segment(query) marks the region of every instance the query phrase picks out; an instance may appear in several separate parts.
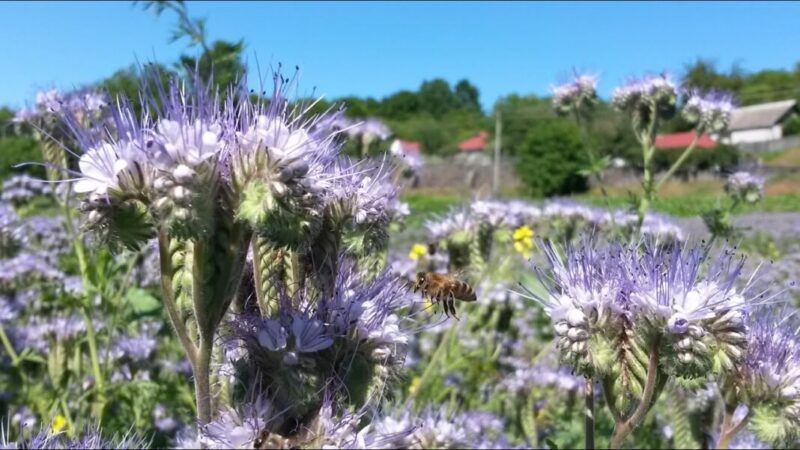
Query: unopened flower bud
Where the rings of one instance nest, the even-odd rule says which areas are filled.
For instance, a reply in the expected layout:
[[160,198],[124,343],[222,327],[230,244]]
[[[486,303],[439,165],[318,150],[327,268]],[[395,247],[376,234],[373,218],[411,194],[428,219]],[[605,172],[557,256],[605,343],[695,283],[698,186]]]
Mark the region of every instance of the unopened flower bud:
[[584,313],[577,309],[573,308],[568,311],[567,316],[567,320],[572,327],[578,327],[582,326],[586,324],[586,319]]
[[196,172],[184,164],[180,164],[173,172],[173,176],[179,184],[188,184],[192,182],[197,176]]

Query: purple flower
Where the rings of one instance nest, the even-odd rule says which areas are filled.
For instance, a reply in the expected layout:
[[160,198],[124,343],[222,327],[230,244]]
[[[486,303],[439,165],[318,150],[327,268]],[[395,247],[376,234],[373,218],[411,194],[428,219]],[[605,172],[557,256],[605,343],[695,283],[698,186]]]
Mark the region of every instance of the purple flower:
[[552,102],[554,107],[559,114],[566,114],[574,109],[579,108],[585,104],[591,104],[596,100],[597,96],[596,88],[598,79],[597,75],[581,74],[575,74],[574,78],[569,82],[556,86],[551,87],[551,91],[553,95]]
[[688,98],[685,103],[682,112],[685,119],[689,122],[697,125],[699,131],[717,133],[722,131],[728,126],[734,106],[732,93],[717,91],[702,92],[695,90],[690,90],[686,92]]
[[667,73],[657,76],[648,75],[642,78],[630,78],[625,85],[615,88],[612,94],[611,102],[613,106],[622,111],[630,112],[640,110],[648,111],[653,107],[666,107],[674,104],[677,93],[677,86]]
[[111,356],[116,360],[124,359],[134,362],[140,362],[149,359],[158,346],[158,342],[155,337],[143,333],[137,336],[125,335],[118,336],[114,341],[111,348]]
[[757,203],[763,197],[765,181],[763,177],[759,177],[747,172],[739,171],[730,175],[727,180],[725,187],[725,191],[736,201],[742,201],[748,203]]
[[737,381],[745,393],[750,405],[754,407],[764,403],[781,405],[796,421],[800,421],[800,319],[796,311],[787,307],[779,308],[774,307],[762,311],[751,318],[747,339],[747,353],[743,363],[738,370]]
[[[268,422],[272,419],[274,414],[273,407],[270,401],[262,397],[258,397],[255,401],[247,402],[235,409],[225,409],[211,422],[201,427],[198,440],[206,448],[222,449],[227,448],[254,448],[254,442]],[[184,448],[193,447],[190,445]]]
[[286,347],[288,334],[285,329],[281,326],[280,322],[275,320],[263,319],[261,326],[257,328],[256,335],[259,344],[266,349],[272,351],[277,351]]
[[295,313],[292,317],[292,333],[295,338],[295,349],[302,353],[307,353],[319,351],[330,347],[333,343],[333,338],[326,334],[325,325],[320,321],[316,319],[303,316],[301,313]]

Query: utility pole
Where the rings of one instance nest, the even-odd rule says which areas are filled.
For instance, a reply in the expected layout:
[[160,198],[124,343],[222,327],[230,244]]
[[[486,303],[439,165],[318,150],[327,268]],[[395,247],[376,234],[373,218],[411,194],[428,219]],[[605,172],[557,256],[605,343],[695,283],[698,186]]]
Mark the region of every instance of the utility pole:
[[498,194],[500,186],[500,159],[501,137],[502,129],[501,114],[499,109],[496,114],[495,138],[494,155],[494,162],[492,184],[492,192],[495,197]]

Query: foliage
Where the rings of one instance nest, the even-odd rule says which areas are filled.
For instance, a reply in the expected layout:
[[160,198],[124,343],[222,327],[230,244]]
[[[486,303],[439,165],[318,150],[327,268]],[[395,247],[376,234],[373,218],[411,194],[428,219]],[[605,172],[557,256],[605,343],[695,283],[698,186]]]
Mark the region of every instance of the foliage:
[[536,196],[543,196],[562,195],[584,191],[588,188],[587,181],[585,177],[576,173],[586,165],[586,157],[576,124],[562,119],[549,119],[535,122],[529,131],[516,166],[519,175],[529,188],[531,193]]
[[[708,171],[720,173],[728,173],[734,170],[739,162],[739,154],[735,147],[724,145],[720,145],[712,149],[698,149],[692,153],[675,173],[678,175],[684,175],[695,174],[699,172]],[[653,167],[658,171],[664,171],[670,168],[679,157],[682,149],[667,149],[665,150],[657,150],[653,159]]]

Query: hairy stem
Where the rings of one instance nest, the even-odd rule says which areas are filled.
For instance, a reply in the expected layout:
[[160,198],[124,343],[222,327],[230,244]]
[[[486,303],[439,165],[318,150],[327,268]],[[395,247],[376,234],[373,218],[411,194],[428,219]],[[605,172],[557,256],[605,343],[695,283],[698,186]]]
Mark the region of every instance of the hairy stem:
[[201,336],[197,360],[194,369],[195,395],[198,421],[201,425],[208,424],[211,420],[211,403],[210,380],[210,364],[213,347],[213,336]]
[[632,432],[635,427],[639,425],[646,415],[651,406],[658,378],[658,364],[659,360],[658,349],[658,340],[652,347],[648,363],[647,376],[641,400],[633,414],[627,420],[621,421],[617,420],[614,433],[609,446],[610,449],[619,449],[627,436]]
[[654,142],[658,119],[656,108],[653,107],[650,114],[650,122],[644,134],[640,134],[636,129],[634,130],[642,145],[643,163],[643,175],[642,184],[644,192],[639,204],[638,213],[639,217],[638,226],[640,228],[647,212],[653,201],[655,192],[653,184],[652,160],[655,150]]

